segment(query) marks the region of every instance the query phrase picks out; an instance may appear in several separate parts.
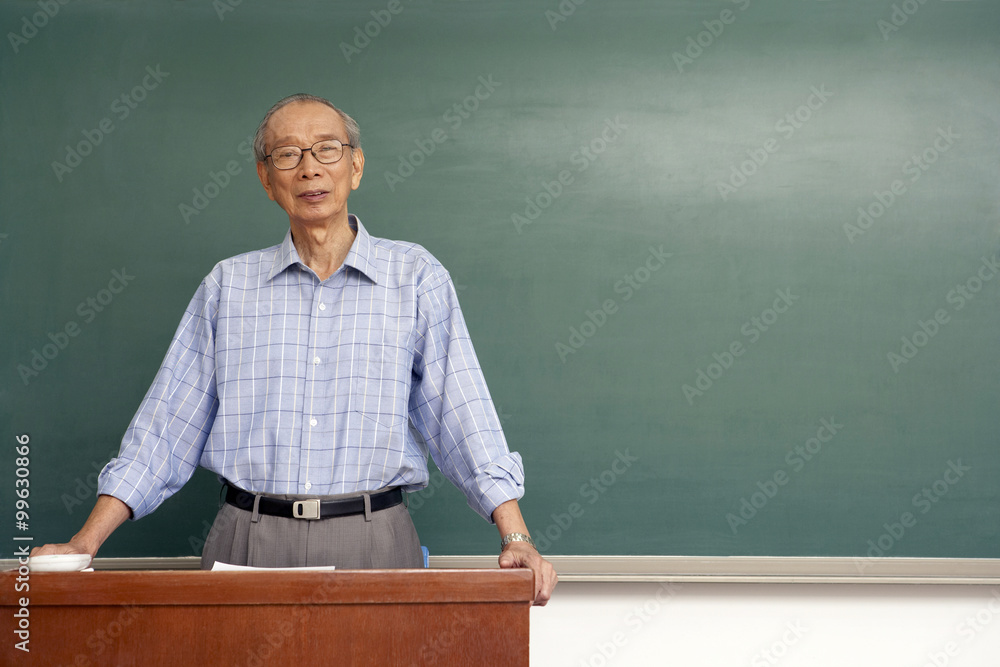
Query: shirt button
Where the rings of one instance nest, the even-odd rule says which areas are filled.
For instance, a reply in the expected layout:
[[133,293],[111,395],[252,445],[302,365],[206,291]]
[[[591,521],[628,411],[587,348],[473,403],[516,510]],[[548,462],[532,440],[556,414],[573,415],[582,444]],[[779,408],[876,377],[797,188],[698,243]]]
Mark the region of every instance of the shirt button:
[[312,483],[307,481],[304,485],[304,488],[307,490],[311,489],[312,485],[310,484]]
[[314,364],[317,365],[321,363],[321,361],[319,357],[315,357],[313,361]]
[[317,426],[318,422],[317,419],[314,418],[310,420],[310,426],[314,426],[313,427]]
[[326,307],[325,303],[320,303],[319,308],[321,311],[326,309]]

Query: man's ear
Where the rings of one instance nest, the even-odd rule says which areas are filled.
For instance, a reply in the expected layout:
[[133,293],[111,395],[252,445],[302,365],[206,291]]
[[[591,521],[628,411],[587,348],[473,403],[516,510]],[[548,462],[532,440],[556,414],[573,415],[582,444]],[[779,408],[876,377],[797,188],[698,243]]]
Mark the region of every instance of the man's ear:
[[270,183],[269,176],[267,169],[266,161],[257,162],[257,171],[259,179],[266,192],[271,200],[276,201],[273,193],[273,189]]
[[352,177],[352,190],[356,190],[360,184],[364,169],[365,157],[360,147],[355,149],[351,149],[353,170]]

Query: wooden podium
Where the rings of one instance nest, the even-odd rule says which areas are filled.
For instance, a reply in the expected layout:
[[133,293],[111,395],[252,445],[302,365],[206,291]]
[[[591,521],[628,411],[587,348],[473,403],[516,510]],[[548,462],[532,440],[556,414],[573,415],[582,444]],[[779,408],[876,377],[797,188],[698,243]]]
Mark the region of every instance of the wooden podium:
[[[2,572],[3,665],[85,666],[170,665],[323,666],[528,665],[529,608],[533,595],[533,574],[528,570],[364,570],[321,572],[104,571],[80,573],[30,573],[30,591],[16,592],[17,571]],[[18,619],[14,617],[22,597],[29,598],[29,654],[15,648]]]

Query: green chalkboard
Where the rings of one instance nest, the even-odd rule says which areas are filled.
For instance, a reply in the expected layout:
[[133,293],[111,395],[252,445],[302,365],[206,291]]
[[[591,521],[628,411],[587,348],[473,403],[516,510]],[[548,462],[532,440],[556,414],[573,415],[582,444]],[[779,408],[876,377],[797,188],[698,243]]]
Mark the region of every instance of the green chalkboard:
[[[2,507],[15,507],[15,435],[30,435],[30,524],[3,530],[41,542],[70,538],[91,508],[97,470],[113,455],[200,280],[219,259],[280,242],[288,221],[259,186],[246,142],[269,105],[289,93],[305,91],[329,97],[360,121],[368,168],[349,206],[375,235],[422,243],[450,269],[511,447],[522,453],[528,475],[523,511],[543,551],[552,554],[1000,557],[1000,276],[1000,6],[990,2],[728,1],[449,2],[406,0],[331,3],[318,0],[42,3],[18,0],[0,6],[0,132],[0,282]],[[202,471],[152,516],[124,527],[105,545],[104,556],[194,556],[219,499],[215,478]],[[435,472],[432,487],[410,502],[423,541],[434,554],[494,554],[498,537]]]

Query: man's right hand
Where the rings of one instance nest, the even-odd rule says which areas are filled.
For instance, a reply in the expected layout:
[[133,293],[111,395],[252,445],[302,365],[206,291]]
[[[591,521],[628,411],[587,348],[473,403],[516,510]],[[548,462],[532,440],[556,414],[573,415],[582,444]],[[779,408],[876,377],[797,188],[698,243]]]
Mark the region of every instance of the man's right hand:
[[90,515],[81,530],[66,543],[47,544],[43,546],[32,549],[30,556],[35,556],[59,554],[89,554],[93,560],[101,545],[114,530],[132,516],[132,511],[125,503],[112,496],[106,495],[100,495]]
[[89,554],[92,558],[95,554],[91,552],[84,546],[71,540],[69,543],[47,544],[40,547],[36,547],[32,549],[30,556],[35,556],[61,554]]

